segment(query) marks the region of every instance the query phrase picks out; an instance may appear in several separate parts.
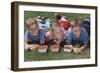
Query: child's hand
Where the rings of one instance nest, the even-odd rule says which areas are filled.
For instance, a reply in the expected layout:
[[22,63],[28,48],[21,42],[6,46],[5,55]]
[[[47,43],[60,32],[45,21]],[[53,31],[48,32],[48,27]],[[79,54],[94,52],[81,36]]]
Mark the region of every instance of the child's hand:
[[29,49],[29,45],[25,44],[25,50]]
[[26,43],[25,43],[25,50],[27,50],[31,47],[33,46],[28,44]]
[[63,47],[67,47],[73,49],[73,46],[71,45],[66,45]]
[[84,47],[82,47],[80,48],[79,49],[80,54],[84,49]]
[[64,47],[64,51],[67,52],[71,52],[73,48],[72,45],[65,45]]
[[38,47],[40,45],[36,44],[34,44],[30,46],[34,47]]
[[54,38],[53,42],[57,42],[56,38],[55,40]]
[[37,44],[25,44],[25,50],[29,50],[27,49],[33,50],[37,48],[38,48],[39,45]]
[[31,46],[30,44],[30,50],[34,50],[35,51],[38,47],[40,45],[36,44],[32,44]]
[[56,41],[55,44],[60,44],[60,41]]
[[80,48],[73,48],[74,53],[81,53],[82,51],[82,49]]
[[60,41],[56,39],[52,41],[56,44],[60,44]]

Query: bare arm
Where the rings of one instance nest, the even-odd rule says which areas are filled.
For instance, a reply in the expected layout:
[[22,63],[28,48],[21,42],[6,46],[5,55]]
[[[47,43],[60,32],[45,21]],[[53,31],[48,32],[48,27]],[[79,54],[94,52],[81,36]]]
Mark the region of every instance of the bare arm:
[[25,46],[25,50],[29,49],[31,47],[26,41],[24,45]]
[[28,44],[26,41],[25,43],[25,50],[27,50],[31,48],[32,47],[38,47],[40,45],[36,44]]
[[87,44],[84,44],[79,48],[73,48],[73,51],[76,53],[81,53],[85,48],[86,50]]
[[86,43],[82,45],[80,49],[83,50],[87,48],[87,43]]

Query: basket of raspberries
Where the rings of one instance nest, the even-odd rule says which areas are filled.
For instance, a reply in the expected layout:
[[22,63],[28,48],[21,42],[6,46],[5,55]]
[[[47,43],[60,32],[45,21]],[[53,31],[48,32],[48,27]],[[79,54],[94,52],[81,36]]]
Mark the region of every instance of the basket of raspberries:
[[65,45],[64,48],[64,52],[71,52],[72,50],[72,48],[67,45]]
[[46,45],[39,45],[38,48],[38,52],[41,53],[46,53],[48,48],[48,46]]
[[59,50],[60,46],[57,44],[55,44],[50,47],[51,52],[59,52]]

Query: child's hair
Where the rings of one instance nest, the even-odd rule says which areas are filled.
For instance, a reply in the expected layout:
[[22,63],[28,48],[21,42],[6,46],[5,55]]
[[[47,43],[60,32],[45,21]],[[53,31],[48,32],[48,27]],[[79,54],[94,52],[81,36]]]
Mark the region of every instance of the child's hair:
[[71,28],[73,29],[75,27],[79,26],[80,28],[80,21],[77,19],[73,19],[71,22]]
[[47,17],[43,17],[40,19],[44,20],[48,18]]
[[38,16],[35,18],[40,19],[41,19],[41,16]]
[[58,22],[53,22],[53,24],[51,28],[51,31],[53,31],[57,28],[61,26],[60,25]]
[[61,14],[59,13],[54,13],[54,17],[55,16],[57,20],[61,19]]
[[26,25],[28,29],[31,24],[36,24],[37,28],[38,26],[37,22],[35,18],[29,18],[27,19],[26,20]]

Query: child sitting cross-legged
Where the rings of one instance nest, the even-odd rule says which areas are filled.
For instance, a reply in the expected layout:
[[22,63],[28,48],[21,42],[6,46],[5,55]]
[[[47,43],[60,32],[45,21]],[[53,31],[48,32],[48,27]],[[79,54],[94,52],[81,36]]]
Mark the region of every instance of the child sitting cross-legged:
[[[72,20],[71,25],[72,26],[68,29],[67,33],[66,42],[68,44],[63,47],[67,47],[71,49],[76,53],[80,53],[85,49],[87,48],[88,44],[88,35],[86,31],[83,27],[80,26],[80,21],[79,23],[78,19],[74,19],[76,20]],[[80,46],[75,46],[75,47],[72,45],[78,45]]]

